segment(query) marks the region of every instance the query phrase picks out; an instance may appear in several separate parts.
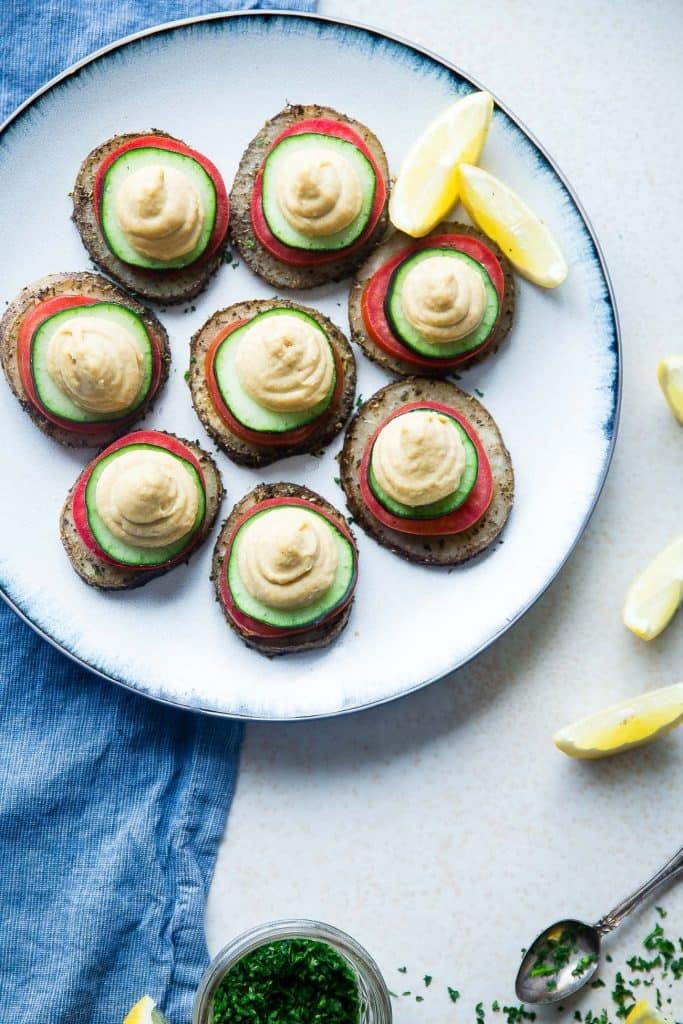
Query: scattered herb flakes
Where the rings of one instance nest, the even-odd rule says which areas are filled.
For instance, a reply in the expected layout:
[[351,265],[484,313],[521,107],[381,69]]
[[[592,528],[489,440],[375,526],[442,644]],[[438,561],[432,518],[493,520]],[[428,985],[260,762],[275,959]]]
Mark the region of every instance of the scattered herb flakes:
[[448,991],[449,997],[452,1003],[456,1003],[460,997],[460,993],[458,990],[448,986]]
[[424,1001],[424,997],[420,995],[418,995],[415,997],[415,1001],[419,1003]]
[[480,398],[484,398],[484,393],[479,389],[474,387],[474,391],[476,395]]
[[666,918],[667,917],[667,913],[665,909],[660,906],[655,906],[655,910],[662,919]]
[[425,986],[425,987],[429,987],[431,984],[433,979],[431,975],[424,975],[423,979]]
[[255,248],[256,247],[256,243],[254,239],[252,238],[247,238],[244,242],[245,247],[250,250]]
[[397,998],[399,998],[398,997],[397,993],[393,992],[392,990],[388,990],[388,995],[389,993],[390,997]]
[[412,994],[410,990],[407,990],[401,993],[401,995],[405,997],[405,996],[409,996]]
[[340,487],[341,487],[341,480],[339,476],[334,476],[333,479],[336,485]]
[[184,377],[184,379],[187,383],[189,380],[190,373],[189,369],[185,371],[183,375]]
[[233,252],[229,249],[225,249],[223,259],[226,264],[232,263],[233,259]]
[[399,973],[406,974],[407,972],[407,968],[406,966],[402,966],[397,969]]
[[485,1019],[485,1013],[483,1005],[480,1001],[475,1008],[475,1014],[478,1022]]
[[581,957],[576,966],[572,971],[572,977],[581,977],[598,959],[596,954],[592,953],[585,956]]
[[356,397],[355,404],[357,411],[358,409],[359,411],[363,404],[363,398],[362,394],[360,394]]
[[251,1024],[357,1024],[361,1010],[356,976],[341,954],[325,943],[308,939],[296,938],[272,941],[243,956],[221,982],[212,1001],[212,1024],[234,1024],[239,1021]]

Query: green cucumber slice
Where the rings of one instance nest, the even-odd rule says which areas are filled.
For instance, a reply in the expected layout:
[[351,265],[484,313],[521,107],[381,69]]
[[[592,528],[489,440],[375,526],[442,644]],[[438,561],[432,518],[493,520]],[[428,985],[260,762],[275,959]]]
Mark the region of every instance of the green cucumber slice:
[[[490,335],[497,321],[499,309],[499,301],[497,292],[486,269],[469,255],[450,248],[429,248],[421,250],[406,258],[396,269],[390,279],[384,304],[385,314],[392,329],[401,342],[421,355],[434,358],[449,358],[463,354],[482,345]],[[481,275],[485,287],[487,304],[485,314],[479,326],[469,334],[451,343],[443,344],[434,344],[417,331],[405,316],[402,303],[402,290],[406,275],[416,264],[434,256],[444,256],[466,262]]]
[[[376,178],[373,166],[364,154],[350,142],[331,136],[315,133],[304,133],[284,138],[269,154],[265,160],[262,179],[262,200],[263,212],[270,231],[280,241],[288,247],[311,251],[332,251],[346,248],[358,239],[369,222],[374,202],[376,187]],[[296,150],[321,147],[338,152],[351,162],[357,173],[362,187],[362,204],[358,215],[345,229],[328,236],[313,237],[300,232],[290,224],[282,214],[276,195],[276,181],[285,160]]]
[[[215,225],[217,205],[216,190],[213,180],[204,168],[190,156],[159,148],[141,147],[125,151],[106,171],[103,183],[100,214],[102,232],[109,247],[116,257],[129,265],[153,269],[175,269],[184,267],[196,261],[206,249]],[[128,176],[144,167],[159,166],[175,168],[188,177],[199,193],[204,214],[204,220],[200,236],[194,249],[184,256],[170,260],[159,260],[142,255],[133,248],[122,231],[116,213],[116,200],[119,189]]]
[[[387,511],[399,517],[415,519],[433,519],[447,514],[457,509],[466,501],[474,487],[478,473],[478,456],[476,448],[462,425],[452,417],[448,417],[458,431],[465,448],[466,461],[464,471],[457,490],[434,502],[421,506],[413,507],[396,501],[385,492],[377,480],[373,468],[371,455],[368,467],[368,482],[374,495]],[[407,415],[421,410],[411,410]]]
[[323,335],[329,347],[334,365],[334,354],[327,335],[314,318],[303,312],[284,307],[279,307],[261,313],[227,336],[217,350],[214,361],[214,371],[217,385],[223,399],[233,415],[242,425],[252,430],[273,433],[285,432],[311,422],[321,416],[330,406],[336,387],[336,365],[329,391],[324,399],[309,410],[298,412],[277,412],[264,408],[242,387],[235,365],[235,358],[240,345],[244,343],[246,330],[258,320],[281,314],[293,315],[307,321]]
[[[85,494],[85,501],[89,526],[98,544],[112,558],[127,565],[138,566],[151,566],[163,564],[173,558],[185,549],[204,521],[206,506],[205,492],[199,475],[194,467],[186,460],[162,447],[143,443],[127,445],[115,451],[97,463],[86,485]],[[192,528],[179,540],[162,548],[150,549],[133,546],[115,536],[104,523],[98,512],[95,499],[97,484],[105,466],[125,453],[137,449],[160,450],[179,461],[190,475],[197,489],[199,498],[197,514]]]
[[[243,583],[238,566],[239,550],[250,527],[258,518],[271,515],[287,505],[284,503],[275,507],[267,508],[251,517],[240,527],[233,541],[228,562],[228,584],[235,604],[246,615],[272,626],[287,628],[293,628],[310,624],[325,616],[347,596],[355,575],[355,555],[353,547],[343,534],[324,516],[319,516],[332,533],[338,549],[339,558],[335,577],[328,591],[319,599],[306,607],[293,610],[287,610],[271,608],[251,595]],[[309,510],[318,516],[314,509]]]
[[[146,327],[142,320],[128,308],[118,304],[102,302],[63,310],[44,320],[34,334],[31,345],[31,372],[38,397],[45,408],[60,418],[77,423],[94,423],[120,420],[132,412],[145,400],[151,387],[154,359],[151,340]],[[77,406],[50,376],[47,366],[47,352],[51,338],[64,323],[79,316],[97,316],[121,325],[132,335],[143,359],[143,379],[135,401],[126,410],[110,413],[91,413]]]

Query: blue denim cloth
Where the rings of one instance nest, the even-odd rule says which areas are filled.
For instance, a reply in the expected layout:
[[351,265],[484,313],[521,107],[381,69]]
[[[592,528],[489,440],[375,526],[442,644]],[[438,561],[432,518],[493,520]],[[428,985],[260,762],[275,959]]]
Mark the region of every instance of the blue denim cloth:
[[[189,1024],[194,991],[208,960],[203,925],[205,898],[234,788],[241,737],[240,725],[169,708],[136,696],[79,668],[39,638],[0,601],[0,1021],[15,1024],[118,1024],[134,1001],[148,991],[175,1024]],[[223,9],[285,6],[312,10],[314,2],[217,3],[199,0],[0,0],[0,122],[39,86],[74,61],[125,34],[169,20]]]

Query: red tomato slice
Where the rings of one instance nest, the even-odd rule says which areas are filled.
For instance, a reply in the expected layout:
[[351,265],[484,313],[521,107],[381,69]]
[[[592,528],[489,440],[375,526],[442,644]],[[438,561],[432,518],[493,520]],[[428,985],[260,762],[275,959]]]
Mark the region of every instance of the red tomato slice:
[[196,543],[197,535],[192,538],[186,547],[173,558],[159,565],[138,567],[119,562],[108,555],[100,546],[90,528],[85,497],[86,488],[91,475],[96,465],[103,459],[115,451],[133,444],[147,444],[162,448],[188,461],[198,473],[202,486],[206,491],[206,484],[204,474],[200,464],[192,451],[180,441],[161,432],[152,430],[139,430],[131,433],[111,444],[90,462],[79,479],[74,492],[72,506],[75,526],[81,540],[86,547],[101,560],[116,566],[124,565],[129,569],[142,572],[170,566],[183,559]]
[[344,384],[343,369],[336,350],[332,347],[335,362],[336,376],[335,389],[329,406],[319,417],[300,427],[284,432],[269,432],[252,430],[244,426],[233,414],[225,402],[218,386],[214,367],[216,354],[223,341],[239,327],[249,322],[247,318],[232,323],[219,332],[207,352],[205,362],[205,373],[210,397],[217,413],[231,431],[238,437],[248,443],[263,447],[283,447],[305,441],[319,430],[322,422],[334,412],[340,402]]
[[[220,584],[220,594],[222,602],[230,618],[245,632],[252,636],[266,639],[271,638],[280,638],[305,632],[324,623],[332,617],[337,615],[349,604],[353,597],[357,580],[357,550],[355,542],[348,528],[337,522],[321,508],[304,499],[296,497],[288,498],[281,497],[265,500],[251,507],[238,521],[232,531],[227,543],[221,569]],[[352,545],[355,556],[355,567],[353,580],[345,598],[325,615],[313,623],[298,627],[288,628],[271,626],[249,616],[242,612],[235,603],[230,590],[227,571],[231,549],[237,532],[248,519],[265,508],[294,505],[312,509],[322,515],[337,529],[341,532]]]
[[466,235],[450,234],[431,235],[407,247],[378,269],[366,286],[361,301],[361,310],[365,327],[371,339],[386,353],[418,367],[447,369],[453,368],[467,361],[485,349],[495,329],[495,323],[488,338],[478,347],[458,356],[443,359],[424,357],[413,351],[396,337],[387,319],[384,306],[390,280],[396,268],[410,255],[425,248],[452,248],[469,255],[482,265],[489,275],[498,295],[499,303],[499,319],[503,304],[505,285],[503,270],[494,252],[480,240]]
[[[364,452],[359,470],[361,494],[366,505],[375,518],[385,526],[398,532],[414,535],[433,536],[448,536],[462,532],[475,524],[486,512],[493,498],[494,483],[488,456],[476,432],[467,419],[451,408],[440,403],[426,401],[409,403],[394,412],[383,421],[372,436]],[[464,503],[454,511],[434,519],[408,519],[393,515],[380,503],[373,493],[368,480],[368,470],[373,445],[379,433],[388,422],[398,416],[416,409],[431,409],[445,414],[457,420],[465,430],[477,450],[478,460],[478,474],[472,491]]]
[[301,121],[284,130],[274,141],[266,153],[266,157],[284,138],[299,134],[314,133],[337,137],[354,145],[370,162],[375,173],[376,183],[374,200],[368,224],[357,240],[345,248],[329,252],[306,252],[286,245],[274,236],[269,227],[263,211],[262,192],[262,182],[265,157],[256,175],[251,202],[251,218],[254,231],[261,245],[278,260],[296,266],[309,266],[332,262],[355,251],[363,246],[376,227],[386,202],[386,184],[376,160],[360,136],[348,126],[337,121],[320,118]]
[[[17,347],[19,374],[25,391],[31,403],[48,421],[75,434],[97,434],[100,430],[104,435],[135,418],[138,414],[136,410],[119,420],[111,420],[87,423],[78,423],[59,417],[42,404],[35,387],[32,370],[32,346],[35,333],[44,321],[59,312],[72,308],[96,304],[103,300],[81,295],[63,295],[41,302],[26,314],[20,325]],[[153,395],[158,389],[162,371],[161,349],[158,339],[148,331],[152,349],[153,362],[152,377],[148,394]]]
[[[229,222],[229,199],[224,181],[218,169],[206,156],[176,140],[153,135],[138,137],[120,146],[104,159],[98,170],[93,187],[93,203],[96,216],[101,228],[101,206],[104,178],[107,171],[118,158],[129,150],[148,147],[166,150],[190,157],[200,164],[212,180],[216,191],[216,217],[212,233],[206,248],[195,262],[208,259],[215,253],[225,239]],[[185,268],[166,270],[162,268],[138,268],[143,272],[171,274],[182,272]]]

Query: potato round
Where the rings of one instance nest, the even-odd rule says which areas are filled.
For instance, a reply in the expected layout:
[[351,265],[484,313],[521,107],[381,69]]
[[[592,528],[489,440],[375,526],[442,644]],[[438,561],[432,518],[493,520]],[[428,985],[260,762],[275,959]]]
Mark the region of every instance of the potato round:
[[[498,428],[491,415],[479,401],[449,382],[420,378],[409,379],[384,386],[363,405],[348,427],[341,456],[341,481],[353,519],[376,541],[406,560],[427,565],[453,566],[466,561],[489,547],[497,538],[509,516],[514,499],[514,475],[511,460]],[[433,401],[449,406],[464,416],[474,427],[488,456],[494,480],[494,492],[492,502],[483,517],[470,528],[458,534],[443,537],[409,535],[386,527],[375,518],[366,505],[360,489],[360,466],[365,449],[376,430],[387,417],[404,405],[421,401]]]
[[388,222],[387,203],[373,232],[362,246],[350,254],[340,254],[339,259],[301,267],[284,263],[263,248],[254,232],[251,217],[251,202],[255,178],[268,149],[283,130],[300,121],[318,118],[335,120],[351,128],[364,142],[372,154],[384,178],[388,200],[389,186],[389,170],[386,155],[377,137],[364,125],[328,107],[312,104],[287,106],[264,125],[250,143],[242,156],[230,195],[231,209],[230,236],[234,247],[251,270],[274,286],[293,289],[305,289],[346,278],[365,259],[385,233]]

